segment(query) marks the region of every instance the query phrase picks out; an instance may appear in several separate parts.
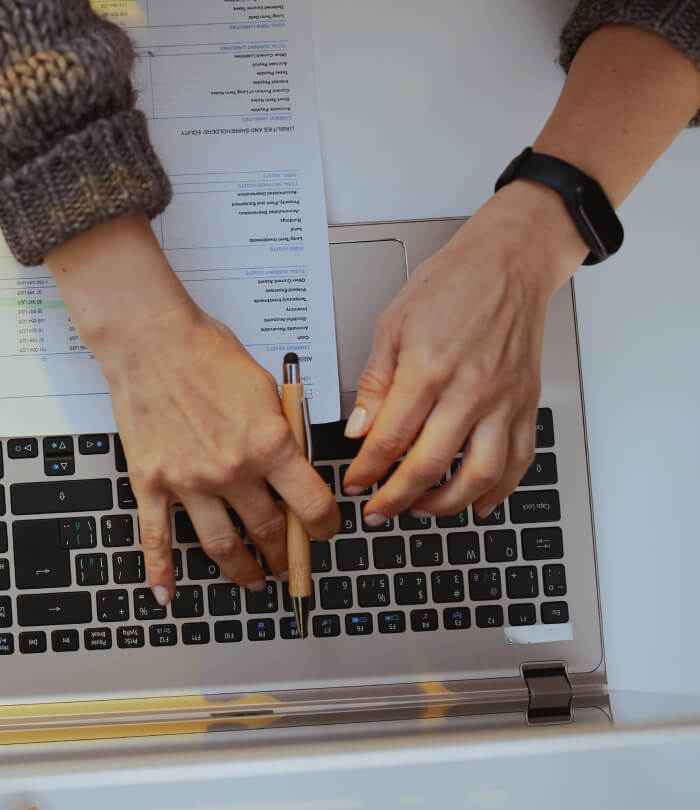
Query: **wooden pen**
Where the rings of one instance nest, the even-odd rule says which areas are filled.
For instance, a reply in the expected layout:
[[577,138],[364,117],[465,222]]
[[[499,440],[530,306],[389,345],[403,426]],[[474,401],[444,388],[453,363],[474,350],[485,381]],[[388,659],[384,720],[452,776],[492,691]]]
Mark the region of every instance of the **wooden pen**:
[[[301,521],[294,511],[288,505],[286,515],[286,530],[289,570],[289,591],[293,602],[299,637],[303,639],[308,635],[308,622],[312,590],[310,548],[310,539]],[[305,455],[309,458],[310,452],[310,443],[307,433],[307,425],[305,417],[305,403],[300,374],[299,359],[296,353],[287,353],[284,358],[281,397],[282,410],[296,441]]]

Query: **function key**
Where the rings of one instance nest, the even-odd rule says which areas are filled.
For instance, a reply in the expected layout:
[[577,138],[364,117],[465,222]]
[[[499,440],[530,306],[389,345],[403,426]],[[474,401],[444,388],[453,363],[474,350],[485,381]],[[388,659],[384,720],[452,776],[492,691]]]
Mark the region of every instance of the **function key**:
[[214,625],[214,630],[215,640],[219,643],[234,643],[242,641],[243,635],[241,622],[237,620],[228,620],[226,621],[217,621]]
[[447,534],[448,560],[451,565],[465,565],[480,562],[480,554],[479,537],[476,532],[459,532]]
[[358,604],[362,607],[386,607],[390,604],[389,583],[388,575],[383,574],[371,574],[357,577]]
[[65,518],[59,520],[59,532],[61,549],[75,549],[94,548],[97,544],[96,520],[92,517],[76,517],[74,518]]
[[210,634],[209,625],[205,622],[192,622],[182,624],[182,635],[183,643],[187,645],[200,645],[209,643],[210,639]]
[[524,490],[515,492],[509,497],[511,520],[513,524],[526,523],[534,523],[559,521],[561,517],[559,495],[556,490]]
[[137,503],[128,478],[119,478],[117,481],[117,494],[118,504],[120,509],[133,509],[137,508]]
[[122,649],[137,648],[143,647],[145,643],[143,627],[137,626],[126,626],[117,628],[117,646]]
[[421,535],[414,535],[410,537],[411,557],[411,562],[414,567],[423,567],[441,565],[443,561],[442,538],[440,534],[423,534]]
[[378,569],[385,569],[402,568],[406,566],[406,558],[404,538],[400,536],[382,537],[373,538],[373,544],[374,566]]
[[383,612],[379,613],[377,619],[379,632],[385,634],[393,634],[405,632],[406,626],[405,615],[403,611],[396,611],[394,612]]
[[338,539],[335,543],[336,561],[338,570],[342,571],[365,570],[369,567],[368,551],[367,540],[360,538],[356,539]]
[[[289,586],[288,582],[282,583],[283,603],[284,610],[290,613],[294,613],[294,607],[289,590]],[[309,607],[310,611],[315,610],[316,606],[315,588],[312,580],[312,591],[310,597]]]
[[247,623],[247,628],[248,638],[250,641],[273,640],[275,637],[275,624],[273,619],[249,619]]
[[399,525],[402,530],[407,531],[420,531],[430,528],[432,522],[430,517],[414,517],[409,510],[402,512],[399,516]]
[[52,649],[57,652],[75,651],[79,649],[79,635],[78,630],[70,629],[64,630],[55,630],[51,632]]
[[10,596],[0,596],[0,628],[7,628],[12,626],[12,606]]
[[412,610],[410,615],[411,627],[414,632],[421,632],[434,631],[438,629],[438,615],[436,609],[428,609],[424,610]]
[[149,638],[151,646],[156,647],[168,647],[176,645],[177,641],[177,627],[173,624],[161,624],[149,626]]
[[464,600],[464,585],[462,571],[440,571],[431,573],[431,580],[433,597],[433,601],[437,603],[459,602]]
[[109,650],[112,646],[111,628],[105,627],[103,628],[89,628],[84,631],[84,645],[87,650]]
[[348,577],[329,577],[321,579],[319,584],[321,605],[324,610],[329,610],[348,609],[353,607],[352,580]]
[[534,461],[520,482],[520,486],[534,486],[553,485],[557,483],[558,479],[556,460],[554,453],[537,453]]
[[554,434],[552,410],[549,408],[539,408],[536,423],[536,448],[547,448],[554,446]]
[[34,438],[15,438],[13,439],[8,439],[7,445],[8,449],[8,457],[11,459],[23,459],[34,458],[38,456],[38,441]]
[[508,597],[512,599],[531,598],[538,596],[539,591],[536,566],[514,566],[506,569],[505,575],[506,579]]
[[438,516],[436,520],[438,528],[460,528],[468,525],[468,509],[466,508],[454,515],[448,516]]
[[357,529],[357,524],[355,504],[352,502],[347,501],[345,502],[339,502],[338,505],[341,516],[341,524],[339,532],[341,534],[356,533]]
[[451,630],[464,629],[468,629],[471,625],[471,616],[469,607],[451,607],[443,609],[443,622],[445,629]]
[[564,564],[555,564],[543,566],[543,576],[544,592],[545,596],[550,597],[562,596],[566,594],[567,590]]
[[335,474],[332,466],[324,465],[316,465],[315,470],[324,481],[333,495],[336,493],[335,480]]
[[106,454],[109,450],[109,439],[107,434],[92,434],[88,435],[82,435],[78,437],[78,446],[80,454],[87,455]]
[[484,535],[484,540],[486,560],[491,563],[500,562],[509,562],[517,559],[517,542],[515,530],[502,530],[500,531],[486,531]]
[[280,634],[283,639],[299,639],[299,634],[298,625],[295,617],[284,617],[280,619]]
[[353,636],[370,635],[373,631],[373,621],[372,614],[368,613],[352,613],[345,616],[346,635]]
[[522,541],[523,557],[527,560],[559,559],[563,557],[563,545],[562,530],[558,527],[541,527],[543,528],[522,529]]
[[11,655],[14,651],[14,639],[12,634],[8,633],[4,633],[0,632],[0,655]]
[[47,476],[62,476],[73,475],[75,472],[75,461],[72,455],[67,457],[46,457],[44,460],[44,471]]
[[511,604],[508,608],[509,625],[513,626],[522,626],[531,625],[536,623],[536,613],[535,604]]
[[74,453],[74,445],[72,436],[56,436],[52,437],[47,437],[43,439],[43,451],[45,457],[62,456],[72,456]]
[[565,623],[569,621],[569,614],[567,602],[543,602],[540,607],[542,622],[546,624],[561,623]]
[[118,434],[114,434],[115,456],[115,464],[117,472],[128,473],[127,463],[122,443]]
[[394,588],[396,603],[400,605],[421,604],[427,602],[427,584],[425,575],[421,573],[410,572],[394,575]]
[[478,627],[483,628],[501,627],[504,623],[504,619],[503,608],[499,605],[490,605],[488,606],[480,606],[476,608],[476,623]]
[[[343,496],[350,497],[355,497],[350,495],[345,491],[344,484],[344,480],[346,473],[349,468],[350,464],[346,464],[340,466],[339,473],[339,478],[341,486],[341,491]],[[369,496],[372,492],[372,487],[370,487],[359,493],[359,496]]]
[[312,625],[314,636],[321,638],[326,637],[334,637],[339,636],[341,627],[340,622],[340,618],[337,614],[315,615],[312,620]]
[[117,547],[130,546],[134,544],[134,533],[133,520],[132,515],[109,515],[101,517],[102,544],[107,547]]
[[324,573],[331,570],[331,552],[330,543],[326,541],[314,541],[310,543],[311,555],[311,567],[313,573]]
[[392,518],[387,518],[383,523],[378,526],[368,526],[364,519],[364,512],[367,501],[363,501],[361,505],[362,515],[363,517],[362,522],[363,528],[365,532],[388,532],[394,530],[394,522]]
[[484,526],[499,525],[505,523],[505,508],[503,502],[495,507],[493,511],[487,517],[481,518],[475,511],[474,516],[474,522],[476,526]]
[[471,569],[468,574],[470,598],[473,601],[492,600],[501,598],[501,582],[499,569],[495,568],[480,568],[476,569]]
[[45,652],[47,648],[47,643],[46,634],[42,631],[29,631],[19,633],[19,648],[22,653],[28,654]]

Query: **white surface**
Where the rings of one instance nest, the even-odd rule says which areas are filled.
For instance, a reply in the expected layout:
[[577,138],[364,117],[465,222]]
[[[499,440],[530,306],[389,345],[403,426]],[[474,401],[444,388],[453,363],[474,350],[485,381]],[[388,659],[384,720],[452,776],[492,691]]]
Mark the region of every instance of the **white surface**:
[[[700,693],[700,650],[694,629],[700,566],[696,502],[700,484],[699,450],[700,380],[695,346],[700,345],[700,262],[696,236],[700,222],[700,132],[684,132],[620,210],[628,237],[620,255],[596,270],[580,271],[576,279],[609,680],[613,688]],[[556,99],[564,78],[555,62],[558,32],[574,3],[569,0],[441,0],[438,6],[417,0],[312,0],[319,109],[330,222],[466,215],[472,212],[490,195],[495,178],[514,154],[534,139]]]

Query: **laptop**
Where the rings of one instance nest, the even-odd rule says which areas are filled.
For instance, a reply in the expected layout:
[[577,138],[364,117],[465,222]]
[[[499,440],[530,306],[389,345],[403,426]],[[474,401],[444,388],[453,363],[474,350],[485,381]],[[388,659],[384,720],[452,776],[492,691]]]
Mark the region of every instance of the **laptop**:
[[[271,576],[263,593],[251,593],[225,580],[202,551],[187,514],[176,506],[171,517],[178,592],[171,606],[159,608],[148,589],[139,545],[137,512],[121,444],[115,434],[3,437],[0,517],[0,744],[224,733],[227,740],[249,746],[275,740],[328,737],[401,728],[432,729],[428,720],[450,718],[457,727],[530,727],[544,724],[609,723],[573,287],[568,283],[556,294],[549,308],[545,335],[536,458],[515,493],[483,521],[469,507],[453,517],[415,519],[408,512],[375,529],[362,523],[362,505],[368,494],[351,498],[342,489],[343,474],[360,445],[343,437],[344,422],[313,426],[314,464],[337,499],[342,515],[342,530],[331,542],[312,544],[314,591],[310,638],[298,640],[288,590]],[[329,228],[343,419],[351,413],[360,373],[369,354],[376,319],[414,269],[452,236],[464,219],[337,225]],[[459,455],[445,477],[459,467]]]

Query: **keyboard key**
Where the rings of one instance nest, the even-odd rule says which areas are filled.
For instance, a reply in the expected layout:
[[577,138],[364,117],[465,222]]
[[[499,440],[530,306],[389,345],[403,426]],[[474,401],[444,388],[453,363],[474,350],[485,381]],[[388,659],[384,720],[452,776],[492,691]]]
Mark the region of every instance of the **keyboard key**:
[[114,582],[118,584],[126,584],[141,583],[145,581],[145,569],[143,553],[139,551],[131,552],[116,552],[112,554],[113,574]]
[[145,643],[143,626],[126,626],[117,628],[117,646],[122,649],[137,648],[142,648]]
[[425,574],[414,572],[394,574],[394,590],[396,603],[400,605],[422,604],[427,601],[427,584]]
[[466,565],[480,562],[480,556],[479,537],[476,532],[457,532],[447,534],[448,560],[451,565]]
[[38,627],[50,625],[68,625],[92,622],[92,614],[91,597],[89,592],[75,592],[21,595],[17,597],[18,625],[23,626],[31,626]]
[[0,553],[6,553],[8,550],[8,539],[7,524],[0,521]]
[[465,509],[452,516],[438,516],[436,521],[439,528],[460,528],[468,525],[468,510],[466,507]]
[[0,633],[0,655],[9,655],[13,654],[14,650],[14,639],[12,634],[6,633]]
[[0,591],[9,590],[11,585],[10,576],[10,564],[8,558],[0,558]]
[[464,600],[464,585],[462,572],[458,571],[440,571],[431,573],[431,578],[433,601],[437,603],[459,602]]
[[363,501],[361,505],[361,513],[363,516],[362,523],[364,532],[376,533],[377,532],[388,532],[394,530],[394,521],[390,517],[379,526],[369,527],[364,520],[364,512],[367,501]]
[[320,601],[323,610],[329,610],[348,609],[353,607],[352,580],[348,577],[330,577],[321,579],[319,584],[320,592]]
[[133,594],[134,608],[134,615],[135,619],[143,621],[162,619],[166,617],[166,607],[159,605],[154,596],[151,588],[140,588],[134,590]]
[[331,552],[330,543],[326,541],[313,541],[310,543],[311,555],[311,565],[313,573],[324,573],[331,571]]
[[84,645],[86,650],[109,650],[112,646],[112,642],[111,629],[107,627],[103,628],[89,628],[84,631]]
[[7,628],[12,626],[13,620],[11,600],[9,596],[0,596],[0,628]]
[[76,581],[78,585],[85,586],[105,585],[108,581],[107,556],[98,552],[93,554],[81,554],[76,556]]
[[78,437],[78,446],[80,454],[85,455],[91,455],[104,454],[109,451],[109,437],[105,434],[90,434],[88,435],[82,435]]
[[388,576],[381,574],[358,576],[357,581],[358,602],[361,607],[386,607],[390,604],[389,581]]
[[234,620],[216,621],[214,625],[215,640],[219,643],[233,643],[242,641],[242,626],[240,621]]
[[560,564],[555,564],[551,565],[545,565],[542,570],[543,576],[544,595],[547,597],[554,597],[563,596],[567,593],[566,579],[564,565]]
[[44,471],[47,476],[62,476],[73,475],[75,472],[75,461],[73,457],[49,457],[44,459]]
[[512,626],[522,626],[536,624],[536,609],[534,604],[526,603],[521,604],[513,604],[509,605],[508,610],[509,624]]
[[399,525],[402,531],[422,531],[431,527],[432,522],[430,517],[414,517],[409,510],[402,512],[399,516]]
[[274,613],[278,611],[278,594],[276,582],[267,580],[264,591],[256,592],[245,589],[246,610],[249,614],[268,613]]
[[53,482],[11,484],[10,491],[12,512],[17,515],[26,515],[110,510],[113,506],[112,483],[110,479],[90,479],[86,480],[69,480]]
[[200,645],[209,643],[210,639],[210,634],[209,625],[205,622],[193,622],[182,624],[182,635],[183,643],[187,645]]
[[115,434],[114,438],[115,452],[115,467],[118,472],[125,473],[128,471],[127,465],[127,461],[125,456],[123,446],[119,434]]
[[339,571],[343,571],[366,570],[369,566],[369,562],[367,542],[365,539],[359,538],[357,539],[339,539],[335,541],[336,563]]
[[5,490],[4,485],[0,485],[0,515],[5,515],[6,511],[6,507]]
[[352,613],[345,616],[345,626],[347,635],[353,636],[370,635],[373,631],[373,618],[371,613]]
[[374,562],[375,569],[385,569],[402,568],[406,566],[406,558],[404,538],[400,536],[392,537],[377,537],[372,539]]
[[335,475],[333,467],[324,465],[316,465],[315,470],[327,485],[332,494],[336,494]]
[[60,546],[64,549],[83,549],[96,547],[97,543],[97,535],[96,522],[93,517],[74,517],[74,518],[59,519],[59,526]]
[[187,566],[189,578],[194,580],[213,579],[219,578],[220,574],[219,566],[208,557],[201,548],[191,548],[187,550]]
[[149,638],[151,646],[156,647],[164,647],[175,646],[177,643],[177,627],[173,624],[160,624],[158,625],[151,625],[149,629]]
[[299,639],[299,634],[298,625],[295,617],[288,616],[280,619],[280,636],[284,639]]
[[275,637],[275,626],[274,619],[248,619],[247,626],[248,640],[253,641],[273,640]]
[[[345,489],[343,484],[346,472],[349,468],[350,464],[346,464],[340,466],[339,473],[339,478],[341,486],[341,491],[343,496],[348,497],[352,497],[354,496],[349,496]],[[358,494],[361,496],[369,496],[372,492],[372,487],[371,487]]]
[[204,611],[203,596],[203,591],[201,586],[193,585],[181,585],[176,588],[175,595],[171,605],[172,613],[173,618],[194,618],[201,617]]
[[464,629],[468,629],[471,625],[471,615],[468,607],[464,607],[454,608],[450,607],[443,610],[443,622],[445,629],[451,630]]
[[491,563],[502,562],[509,562],[517,559],[517,542],[515,530],[501,530],[499,531],[486,531],[484,534],[484,541],[486,561]]
[[102,544],[107,547],[121,547],[134,545],[135,539],[133,520],[132,515],[109,515],[101,517]]
[[77,630],[71,629],[63,629],[61,630],[55,630],[51,632],[52,649],[56,652],[62,652],[75,651],[79,649],[79,634]]
[[522,546],[524,559],[532,560],[559,559],[563,557],[563,545],[562,530],[558,527],[540,527],[522,530]]
[[317,615],[312,617],[312,627],[314,636],[319,638],[339,636],[341,630],[340,617],[335,614]]
[[[282,584],[283,604],[284,610],[290,613],[294,613],[294,607],[291,596],[289,592],[289,584],[286,582]],[[312,581],[312,591],[310,601],[310,612],[316,609],[316,603],[314,583]]]
[[471,569],[468,574],[470,599],[474,601],[501,599],[501,582],[499,569],[495,568],[481,568],[477,569]]
[[434,631],[438,629],[438,615],[436,610],[432,609],[424,610],[412,610],[410,615],[411,627],[414,632],[421,632]]
[[536,448],[547,448],[554,446],[554,433],[552,411],[550,408],[539,408],[536,423]]
[[539,591],[536,566],[515,566],[507,568],[505,573],[508,597],[512,599],[534,598],[538,595]]
[[47,437],[43,439],[43,452],[45,457],[58,456],[72,456],[74,453],[74,445],[72,436],[55,436],[51,437]]
[[59,539],[58,520],[15,521],[12,527],[16,586],[20,589],[63,588],[71,585],[70,555],[67,550],[61,549]]
[[414,567],[418,567],[442,565],[443,561],[442,539],[440,534],[423,534],[410,536],[411,562]]
[[501,503],[492,511],[490,515],[485,518],[478,517],[478,514],[474,513],[474,522],[476,526],[484,526],[499,525],[505,523],[505,508],[503,503]]
[[396,611],[394,612],[383,612],[379,613],[377,619],[379,632],[385,634],[392,634],[405,632],[406,626],[404,611]]
[[220,584],[210,584],[208,587],[208,595],[209,613],[213,616],[227,616],[240,614],[241,609],[240,588],[237,584],[227,583]]
[[38,441],[34,438],[16,438],[14,439],[8,439],[8,457],[11,459],[23,459],[34,458],[38,456]]
[[2,448],[2,444],[0,441],[0,477],[1,479],[4,475],[4,468],[3,457]]
[[532,464],[528,469],[520,482],[519,486],[543,486],[556,484],[558,481],[556,458],[554,453],[537,453],[535,459]]
[[182,553],[180,549],[174,548],[172,549],[173,563],[176,581],[179,581],[183,579],[183,568]]
[[561,517],[559,495],[556,490],[525,490],[515,492],[509,497],[511,520],[513,524],[548,522],[559,521]]
[[117,481],[117,495],[118,507],[121,509],[137,509],[137,503],[131,487],[129,478],[119,478]]
[[357,532],[357,527],[356,508],[354,502],[348,501],[338,502],[338,505],[341,516],[341,524],[339,532],[341,534],[353,534]]
[[34,631],[30,632],[21,632],[19,635],[19,651],[25,654],[42,653],[46,651],[47,645],[46,634],[42,631]]
[[480,606],[476,608],[476,625],[481,628],[502,627],[504,623],[504,619],[503,608],[499,605],[491,605],[487,606]]
[[96,595],[97,615],[98,622],[121,622],[129,620],[129,606],[128,593],[126,589],[108,590],[98,591]]
[[543,602],[540,607],[542,622],[546,624],[565,623],[569,621],[569,612],[567,602]]
[[175,530],[175,536],[178,543],[198,543],[199,539],[187,511],[177,511],[174,516]]

